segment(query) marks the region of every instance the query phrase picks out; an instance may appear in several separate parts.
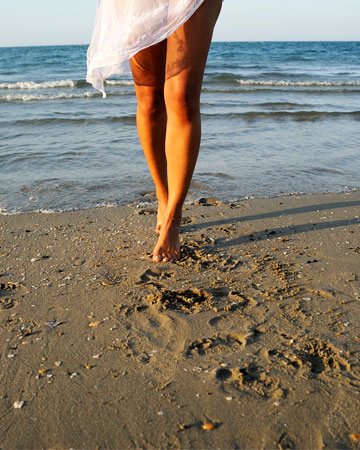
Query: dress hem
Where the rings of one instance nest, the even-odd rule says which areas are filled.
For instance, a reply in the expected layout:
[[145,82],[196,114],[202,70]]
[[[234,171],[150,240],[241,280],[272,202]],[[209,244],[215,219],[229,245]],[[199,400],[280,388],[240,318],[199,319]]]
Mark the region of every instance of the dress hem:
[[[114,75],[120,75],[126,73],[131,73],[130,68],[128,64],[130,59],[139,52],[151,46],[159,43],[166,39],[190,18],[206,0],[200,0],[191,10],[167,31],[153,41],[150,45],[140,46],[134,51],[129,52],[120,57],[117,62],[110,65],[105,64],[96,66],[94,68],[90,68],[91,64],[89,62],[90,58],[89,53],[91,47],[91,43],[87,51],[88,61],[88,69],[86,78],[86,82],[90,83],[95,89],[101,92],[104,98],[106,98],[105,86],[104,85],[105,80]],[[106,68],[110,68],[112,67],[117,67],[107,72],[107,76],[96,76],[96,71],[100,71],[100,72]],[[126,69],[127,65],[129,68]]]

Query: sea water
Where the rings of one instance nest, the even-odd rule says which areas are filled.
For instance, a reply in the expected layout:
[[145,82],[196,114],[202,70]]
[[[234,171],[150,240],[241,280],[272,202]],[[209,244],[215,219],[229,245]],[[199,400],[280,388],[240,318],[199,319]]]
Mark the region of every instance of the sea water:
[[[203,196],[232,201],[251,196],[272,196],[295,193],[348,191],[360,187],[360,42],[213,42],[205,75],[201,100],[202,114],[202,141],[200,153],[189,196],[193,200]],[[107,99],[85,82],[87,46],[68,46],[0,48],[0,212],[7,213],[42,210],[64,210],[121,204],[152,199],[153,186],[138,139],[135,120],[136,102],[131,75],[114,78],[106,83]]]

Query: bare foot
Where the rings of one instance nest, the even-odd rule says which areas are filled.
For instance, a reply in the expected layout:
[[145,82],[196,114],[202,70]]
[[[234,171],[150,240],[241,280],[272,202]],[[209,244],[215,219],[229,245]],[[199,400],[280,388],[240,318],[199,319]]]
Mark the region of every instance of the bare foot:
[[163,218],[165,218],[166,214],[166,209],[167,205],[166,202],[160,201],[158,201],[157,221],[155,232],[158,234],[160,234]]
[[153,261],[158,262],[174,262],[180,258],[180,251],[179,228],[180,221],[175,218],[169,218],[162,224],[160,234],[156,245],[153,252]]

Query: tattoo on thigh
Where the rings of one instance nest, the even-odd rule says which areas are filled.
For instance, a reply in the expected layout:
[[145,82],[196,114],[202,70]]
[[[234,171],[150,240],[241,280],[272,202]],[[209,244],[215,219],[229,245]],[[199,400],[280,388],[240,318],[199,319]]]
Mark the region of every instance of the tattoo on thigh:
[[166,74],[165,78],[167,79],[172,77],[176,75],[189,66],[189,56],[186,44],[186,41],[182,33],[178,30],[174,32],[173,37],[175,42],[174,51],[176,48],[176,56],[173,54],[174,59],[170,62],[167,62],[166,67]]
[[180,35],[181,34],[177,31],[174,32],[174,37],[176,41],[177,47],[177,53],[182,53],[184,52],[184,48],[185,44],[184,41]]

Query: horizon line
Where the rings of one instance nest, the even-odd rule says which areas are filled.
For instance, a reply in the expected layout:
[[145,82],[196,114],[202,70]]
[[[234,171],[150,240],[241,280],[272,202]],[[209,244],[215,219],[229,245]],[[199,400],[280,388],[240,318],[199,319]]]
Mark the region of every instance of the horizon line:
[[[310,39],[306,40],[300,39],[296,40],[292,39],[288,40],[272,40],[215,40],[211,43],[266,43],[264,42],[271,43],[296,42],[360,42],[360,40],[337,39],[331,40],[332,39],[317,40],[319,39],[314,40]],[[0,48],[19,48],[42,47],[54,47],[77,46],[88,46],[91,44],[78,44],[36,44],[30,45],[32,44],[26,45],[0,45]]]

